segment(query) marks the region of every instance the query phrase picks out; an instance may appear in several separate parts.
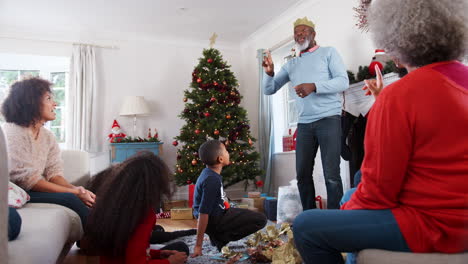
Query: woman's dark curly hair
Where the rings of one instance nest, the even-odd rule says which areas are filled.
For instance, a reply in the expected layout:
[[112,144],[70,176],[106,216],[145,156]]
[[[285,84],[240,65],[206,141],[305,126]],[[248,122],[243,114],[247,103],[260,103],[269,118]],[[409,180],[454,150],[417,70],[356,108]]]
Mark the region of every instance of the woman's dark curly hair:
[[94,186],[97,191],[96,196],[96,202],[90,213],[85,230],[86,236],[92,248],[100,255],[113,256],[124,256],[128,241],[136,228],[150,212],[159,208],[163,196],[168,198],[173,194],[173,189],[170,180],[170,172],[166,164],[157,156],[149,152],[144,152],[131,157],[120,164],[114,166],[104,171],[100,176],[105,176],[106,180],[101,180],[102,186]]
[[51,84],[49,81],[35,77],[16,82],[11,87],[9,93],[2,104],[1,111],[6,121],[20,126],[27,127],[41,120],[42,100],[43,95],[47,92],[51,93]]

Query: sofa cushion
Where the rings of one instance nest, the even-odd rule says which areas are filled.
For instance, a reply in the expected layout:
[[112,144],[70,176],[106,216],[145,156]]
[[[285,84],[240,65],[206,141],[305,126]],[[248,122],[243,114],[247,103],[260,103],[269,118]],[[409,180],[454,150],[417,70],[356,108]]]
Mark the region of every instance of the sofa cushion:
[[464,264],[468,263],[468,253],[452,254],[428,253],[423,254],[421,253],[413,253],[395,252],[383,250],[373,249],[367,249],[361,251],[358,255],[357,260],[357,264],[392,264],[396,263],[407,264]]
[[37,203],[29,203],[17,211],[21,216],[23,223],[21,231],[17,239],[8,243],[9,263],[55,263],[60,256],[64,246],[80,239],[83,233],[79,216],[74,211],[62,206],[53,204]]

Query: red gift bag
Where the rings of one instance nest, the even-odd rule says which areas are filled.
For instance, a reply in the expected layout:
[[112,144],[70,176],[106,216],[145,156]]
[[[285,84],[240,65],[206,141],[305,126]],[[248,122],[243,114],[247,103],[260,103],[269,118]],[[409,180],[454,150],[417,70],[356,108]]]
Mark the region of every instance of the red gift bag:
[[194,193],[195,188],[195,184],[191,184],[187,187],[189,188],[188,201],[188,207],[192,208],[193,207]]
[[324,209],[322,197],[321,196],[317,196],[315,199],[317,205],[320,209]]

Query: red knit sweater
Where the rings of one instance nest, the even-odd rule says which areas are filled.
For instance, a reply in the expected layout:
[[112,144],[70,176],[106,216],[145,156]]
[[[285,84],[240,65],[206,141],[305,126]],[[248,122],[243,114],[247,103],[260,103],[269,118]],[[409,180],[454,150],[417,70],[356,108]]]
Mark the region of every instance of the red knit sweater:
[[362,166],[362,181],[349,202],[343,205],[341,209],[391,209],[408,245],[413,252],[438,252],[451,253],[468,251],[468,67],[458,62],[453,61],[432,64],[419,68],[383,90],[370,112],[366,130],[365,143],[365,156]]
[[134,233],[128,242],[127,247],[125,252],[125,256],[121,257],[117,257],[113,258],[105,256],[100,256],[100,264],[141,264],[145,263],[162,264],[169,264],[170,262],[166,259],[160,259],[160,250],[149,250],[149,242],[150,238],[153,228],[156,223],[156,217],[154,213],[155,212],[151,212],[136,229]]

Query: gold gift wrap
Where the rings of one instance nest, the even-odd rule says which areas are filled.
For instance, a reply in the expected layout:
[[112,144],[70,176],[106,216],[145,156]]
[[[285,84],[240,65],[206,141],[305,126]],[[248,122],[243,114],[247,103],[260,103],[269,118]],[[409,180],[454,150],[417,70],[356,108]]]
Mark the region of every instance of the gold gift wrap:
[[[259,231],[253,234],[246,243],[249,248],[248,252],[253,262],[263,262],[268,261],[274,264],[299,264],[303,262],[294,244],[293,234],[290,225],[284,222],[278,230],[275,226],[267,226],[265,232]],[[281,236],[287,235],[287,241],[284,241]]]
[[171,212],[171,219],[176,220],[188,220],[193,219],[192,208],[174,208],[170,210]]
[[174,208],[186,208],[187,206],[187,200],[174,200],[172,201],[164,201],[163,206],[163,211],[169,211]]

